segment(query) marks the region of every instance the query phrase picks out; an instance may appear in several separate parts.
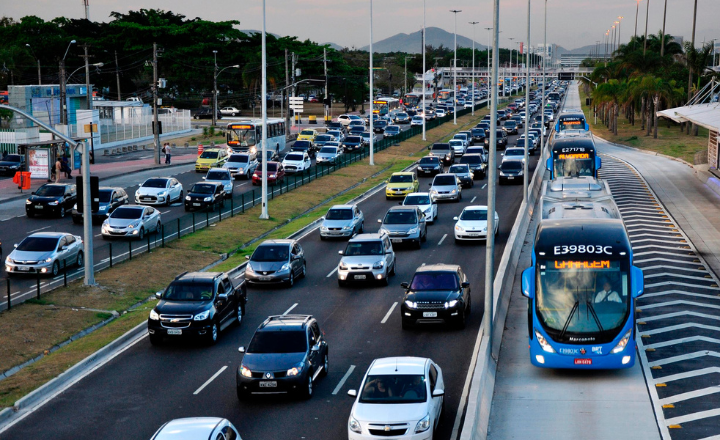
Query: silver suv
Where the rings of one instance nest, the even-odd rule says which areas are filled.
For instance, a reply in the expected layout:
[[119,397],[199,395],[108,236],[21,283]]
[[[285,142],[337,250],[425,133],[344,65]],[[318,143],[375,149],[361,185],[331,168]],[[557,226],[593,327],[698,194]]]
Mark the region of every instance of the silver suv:
[[364,217],[362,212],[357,205],[335,205],[329,209],[323,220],[320,230],[321,241],[327,238],[348,237],[353,237],[356,233],[360,234],[364,232]]
[[350,240],[347,245],[345,251],[338,251],[342,257],[339,263],[337,272],[338,276],[338,285],[342,287],[353,281],[378,281],[383,285],[387,286],[389,276],[395,275],[396,263],[395,254],[388,235],[383,233],[376,233],[372,234],[360,234]]
[[223,164],[223,168],[228,170],[233,177],[234,178],[241,178],[250,179],[255,170],[258,166],[258,163],[256,154],[242,153],[231,154],[230,156],[225,164]]
[[434,201],[443,200],[452,200],[456,202],[460,201],[462,197],[462,187],[460,179],[454,174],[446,173],[436,175],[433,181],[430,185],[430,190],[429,192]]
[[427,237],[427,224],[425,215],[421,209],[417,206],[396,206],[390,208],[383,219],[378,221],[381,225],[379,232],[387,234],[390,238],[392,243],[397,244],[410,243],[415,245],[419,250],[421,243],[426,241]]

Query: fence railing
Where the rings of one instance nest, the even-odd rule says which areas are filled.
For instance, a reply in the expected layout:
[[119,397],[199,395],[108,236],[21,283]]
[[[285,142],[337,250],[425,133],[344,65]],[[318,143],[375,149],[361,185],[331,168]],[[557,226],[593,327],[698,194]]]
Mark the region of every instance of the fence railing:
[[[103,245],[94,247],[94,266],[96,271],[102,270],[164,246],[172,241],[243,213],[261,203],[262,193],[260,188],[255,188],[235,195],[216,208],[192,212],[172,220],[162,222],[160,230],[148,234],[141,240],[113,240]],[[12,278],[8,276],[0,286],[5,285],[6,302],[0,304],[0,310],[9,309],[13,305],[31,298],[41,299],[41,295],[61,286],[67,286],[67,282],[83,277],[84,268],[75,268],[72,262],[67,262],[68,270],[62,270],[65,264],[61,263],[61,274],[53,278],[38,274],[17,276]],[[268,187],[268,201],[364,159],[369,156],[369,147],[360,151],[343,154],[337,162],[333,164],[315,166],[305,173],[285,176],[284,180]],[[422,133],[422,126],[413,126],[391,138],[386,138],[374,143],[374,152],[379,152]],[[453,115],[426,122],[426,129],[431,129],[453,120]],[[457,112],[458,117],[469,114],[472,109],[464,109]],[[486,103],[480,103],[475,108],[483,108]]]

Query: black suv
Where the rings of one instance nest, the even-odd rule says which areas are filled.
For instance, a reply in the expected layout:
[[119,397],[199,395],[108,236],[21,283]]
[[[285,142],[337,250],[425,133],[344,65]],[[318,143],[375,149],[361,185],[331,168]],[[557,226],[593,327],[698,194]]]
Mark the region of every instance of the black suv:
[[[212,119],[212,115],[213,113],[212,108],[206,107],[208,108],[201,108],[196,111],[193,115],[193,118],[197,120],[202,119]],[[219,110],[218,110],[216,115],[216,119],[222,119],[222,116]]]
[[418,163],[417,172],[418,175],[429,175],[433,176],[443,172],[443,165],[439,157],[431,156],[426,156],[421,159]]
[[296,393],[305,398],[310,398],[313,393],[313,381],[319,376],[326,376],[328,372],[328,345],[316,319],[309,315],[281,315],[268,317],[257,329],[247,349],[240,347],[239,352],[245,353],[236,375],[237,397],[242,400],[252,393]]
[[[508,140],[508,136],[507,132],[503,129],[497,129],[496,132],[496,149],[503,149],[507,148]],[[487,139],[489,146],[489,136]]]
[[198,210],[206,208],[212,208],[216,206],[224,207],[224,201],[226,194],[223,183],[217,182],[204,182],[202,183],[195,183],[188,192],[184,202],[184,207],[185,211]]
[[472,137],[473,143],[484,143],[486,137],[486,133],[484,128],[474,128],[470,130]]
[[71,211],[77,200],[76,184],[45,184],[36,189],[27,200],[25,205],[27,217],[33,218],[36,215],[52,215],[64,218],[66,214]]
[[464,272],[459,265],[441,264],[434,264],[418,267],[411,282],[400,284],[406,290],[400,310],[402,321],[402,328],[407,329],[418,323],[433,323],[444,322],[448,324],[454,324],[460,328],[464,328],[471,311],[470,285]]
[[19,171],[25,171],[25,159],[23,155],[15,154],[10,154],[0,160],[0,175],[13,175]]
[[154,346],[163,342],[163,338],[200,338],[212,345],[217,341],[220,332],[233,323],[240,324],[245,313],[245,307],[247,300],[246,282],[242,281],[235,287],[226,273],[216,272],[187,272],[178,276],[165,290],[156,293],[156,297],[160,301],[150,313],[148,320],[148,329],[150,341]]

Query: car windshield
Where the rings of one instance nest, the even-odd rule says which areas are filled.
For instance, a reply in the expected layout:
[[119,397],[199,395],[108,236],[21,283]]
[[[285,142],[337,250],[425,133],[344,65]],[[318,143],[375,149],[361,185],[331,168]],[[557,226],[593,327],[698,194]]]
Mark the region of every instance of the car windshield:
[[141,187],[150,188],[166,188],[167,184],[167,180],[165,179],[149,179],[143,183]]
[[262,245],[256,248],[251,257],[251,261],[262,262],[274,262],[287,261],[289,257],[289,246],[286,244],[268,244],[266,245]]
[[484,210],[476,209],[465,209],[460,216],[460,220],[477,221],[483,220],[487,220],[487,210],[483,209]]
[[219,152],[215,151],[202,151],[204,152],[200,155],[200,159],[214,159],[218,158],[218,156]]
[[9,162],[21,162],[22,160],[22,156],[20,155],[11,155],[13,154],[9,155],[4,159],[4,161]]
[[524,156],[524,150],[520,149],[507,149],[505,153],[506,156]]
[[429,195],[409,195],[404,199],[403,205],[429,205],[432,203]]
[[383,246],[382,242],[378,240],[379,241],[361,241],[349,242],[343,254],[345,256],[358,256],[379,255],[383,255]]
[[484,154],[485,152],[484,148],[482,147],[471,147],[467,150],[466,154]]
[[307,337],[305,331],[294,330],[290,331],[264,331],[256,332],[247,350],[247,353],[268,354],[302,353],[307,351]]
[[330,209],[327,214],[326,217],[327,220],[348,220],[353,218],[353,213],[351,209]]
[[35,193],[36,195],[44,197],[53,197],[62,196],[65,192],[65,187],[60,186],[42,185]]
[[438,164],[439,162],[439,158],[435,157],[424,157],[418,162],[421,164],[429,164],[427,165],[434,164]]
[[521,161],[517,160],[514,160],[510,161],[506,161],[501,164],[501,170],[504,171],[518,171],[522,169],[523,165]]
[[454,290],[458,289],[457,275],[453,272],[447,272],[419,272],[415,274],[410,285],[410,290],[426,290]]
[[193,282],[175,281],[163,292],[161,299],[172,301],[208,301],[213,299],[214,284],[212,281],[208,282]]
[[407,113],[403,113],[401,112],[397,114],[397,117],[400,118],[404,118],[408,117],[408,114]]
[[556,176],[570,177],[577,176],[594,176],[594,157],[587,153],[569,153],[567,154],[561,154],[554,159],[554,169],[553,171]]
[[311,136],[315,134],[312,130],[304,130],[299,134],[303,135],[307,135]]
[[439,175],[441,176],[436,176],[434,180],[432,185],[434,186],[455,185],[456,185],[456,180],[455,176],[449,175]]
[[209,171],[207,175],[206,176],[206,180],[231,180],[231,178],[230,174],[226,171]]
[[55,250],[58,244],[59,238],[55,237],[31,237],[33,236],[25,238],[17,247],[16,250],[20,251],[31,252],[50,252]]
[[332,140],[333,137],[328,135],[320,135],[316,137],[316,141],[318,142],[323,141],[328,141]]
[[431,150],[432,151],[447,151],[449,148],[449,144],[434,144]]
[[383,220],[383,224],[398,224],[411,225],[417,223],[417,218],[415,210],[394,210],[388,212]]
[[99,202],[102,203],[108,203],[111,201],[112,193],[113,195],[113,190],[100,190],[99,193]]
[[232,155],[228,160],[228,162],[237,163],[248,163],[249,161],[249,156],[247,155]]
[[[519,147],[524,148],[526,144],[525,143],[525,139],[518,139],[516,143],[516,146]],[[513,155],[511,154],[505,153],[507,154],[505,155]],[[524,155],[524,152],[523,154],[520,155]]]
[[310,141],[303,140],[299,140],[294,143],[292,148],[295,149],[306,149],[310,148],[311,144]]
[[215,191],[215,185],[207,184],[203,184],[197,183],[199,184],[194,184],[190,191],[191,193],[204,194],[213,194]]
[[449,173],[460,174],[465,174],[469,173],[469,169],[467,165],[452,165],[448,171]]
[[460,163],[463,164],[476,164],[481,163],[481,157],[478,155],[465,155],[460,159]]
[[423,375],[368,375],[362,390],[359,401],[362,403],[379,404],[387,404],[419,403],[427,401],[427,384]]
[[330,154],[334,154],[337,152],[337,148],[335,147],[324,147],[318,152],[321,153]]
[[346,138],[345,142],[348,143],[359,143],[361,140],[362,139],[358,136],[350,136]]
[[390,183],[412,183],[413,181],[413,176],[409,175],[399,174],[401,175],[392,175],[389,180]]
[[290,153],[285,156],[285,160],[292,161],[302,161],[304,157],[302,154],[294,154]]
[[512,127],[516,125],[516,121],[512,120],[507,120],[509,121],[505,121],[504,126],[508,127]]
[[[268,172],[273,172],[277,170],[277,164],[278,163],[268,162],[266,166]],[[259,166],[257,170],[260,173],[262,173],[262,170]]]
[[143,208],[121,207],[112,212],[109,218],[118,219],[137,219],[142,216]]
[[474,129],[472,129],[472,132],[473,136],[484,136],[485,132],[484,133],[484,129],[478,128]]
[[396,126],[388,126],[386,129],[387,132],[399,132],[400,130],[400,128]]
[[450,140],[450,142],[449,142],[451,146],[461,146],[463,145],[463,141],[459,139],[452,139],[454,140]]

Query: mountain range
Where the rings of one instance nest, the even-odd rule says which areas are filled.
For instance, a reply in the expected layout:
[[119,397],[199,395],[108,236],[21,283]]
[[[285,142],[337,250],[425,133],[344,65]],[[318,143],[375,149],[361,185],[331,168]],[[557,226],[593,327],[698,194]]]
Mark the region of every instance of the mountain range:
[[[373,42],[373,51],[377,53],[399,52],[412,53],[421,53],[422,47],[422,30],[410,34],[400,33],[377,42]],[[447,48],[454,48],[454,34],[437,27],[426,27],[426,44],[435,47],[443,46]],[[458,34],[457,39],[458,47],[462,47],[471,48],[473,43],[471,39]],[[475,47],[479,50],[484,50],[486,46],[476,42]],[[369,46],[365,46],[359,49],[369,51]]]

